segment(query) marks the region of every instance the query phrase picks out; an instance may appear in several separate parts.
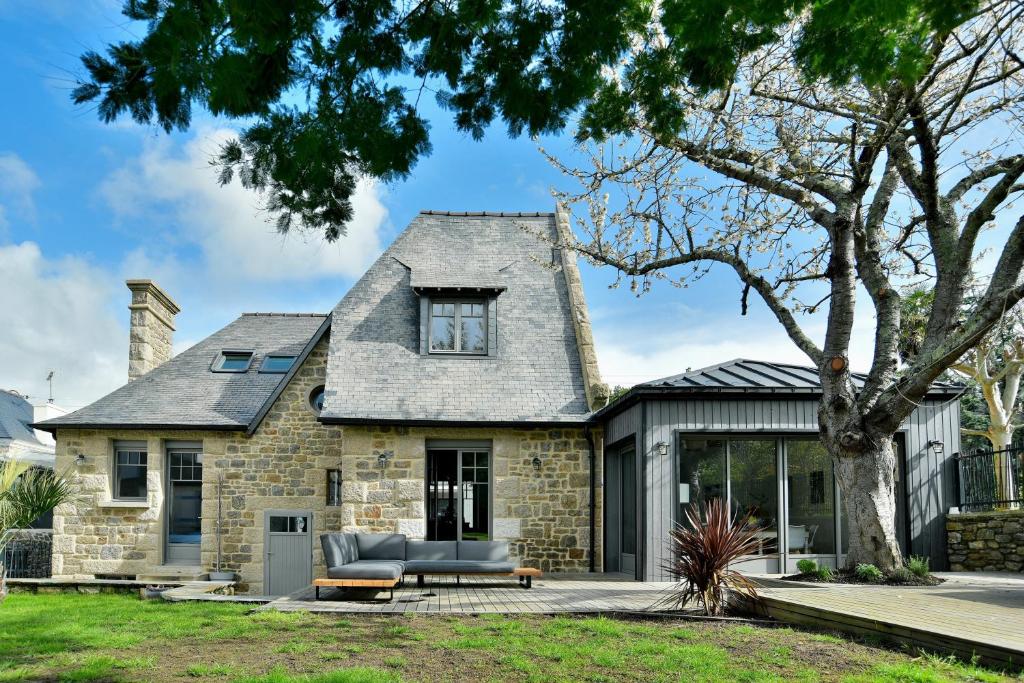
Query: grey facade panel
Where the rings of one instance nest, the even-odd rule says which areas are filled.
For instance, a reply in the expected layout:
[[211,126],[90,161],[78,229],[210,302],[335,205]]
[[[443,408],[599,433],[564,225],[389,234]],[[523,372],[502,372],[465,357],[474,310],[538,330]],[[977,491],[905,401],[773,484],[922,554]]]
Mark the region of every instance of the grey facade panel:
[[[817,435],[817,399],[752,398],[735,400],[731,399],[651,400],[638,403],[609,418],[605,425],[607,445],[612,445],[634,435],[643,462],[644,484],[644,508],[643,545],[646,549],[642,579],[647,580],[669,580],[663,568],[668,558],[668,535],[675,518],[675,459],[677,455],[676,435],[680,432],[735,434]],[[907,506],[911,554],[928,555],[934,569],[946,568],[944,518],[949,506],[955,505],[953,455],[960,449],[959,400],[928,400],[914,412],[902,427],[906,446],[906,468]],[[936,454],[928,441],[939,440],[944,444],[942,454]],[[663,457],[659,454],[657,444],[669,443],[669,454]]]

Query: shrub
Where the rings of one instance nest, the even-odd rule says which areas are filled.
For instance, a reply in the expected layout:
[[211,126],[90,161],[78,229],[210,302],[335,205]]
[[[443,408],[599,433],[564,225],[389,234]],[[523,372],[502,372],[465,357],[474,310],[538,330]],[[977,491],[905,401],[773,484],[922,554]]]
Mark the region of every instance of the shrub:
[[906,568],[919,578],[926,578],[930,575],[929,558],[920,556],[912,556],[907,559]]
[[677,524],[670,533],[671,558],[665,569],[682,585],[668,596],[665,602],[680,608],[696,600],[709,616],[722,614],[725,607],[727,591],[732,590],[751,599],[757,599],[755,584],[729,566],[744,556],[756,553],[760,544],[755,535],[758,528],[748,526],[739,520],[746,520],[749,515],[741,515],[738,520],[730,516],[728,508],[721,499],[711,499],[702,509],[694,503],[686,510],[686,524]]
[[888,578],[892,583],[903,584],[914,584],[918,583],[918,576],[908,567],[905,566],[896,568],[889,573]]
[[854,571],[856,577],[862,581],[871,582],[877,582],[882,579],[883,575],[882,573],[874,564],[862,563],[857,565]]
[[814,573],[819,581],[824,582],[830,582],[834,580],[835,576],[834,571],[830,568],[826,566],[821,566],[823,567],[818,568]]
[[801,559],[796,564],[798,571],[803,574],[808,574],[815,573],[818,569],[817,561],[810,559]]

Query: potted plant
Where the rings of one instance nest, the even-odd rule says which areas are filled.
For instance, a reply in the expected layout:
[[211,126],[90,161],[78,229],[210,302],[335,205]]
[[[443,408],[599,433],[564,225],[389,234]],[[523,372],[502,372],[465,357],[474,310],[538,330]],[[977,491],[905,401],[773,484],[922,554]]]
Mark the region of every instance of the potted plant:
[[218,472],[216,485],[217,487],[217,516],[215,529],[217,548],[215,571],[209,572],[209,580],[214,581],[235,581],[235,573],[231,571],[223,571],[222,566],[222,541],[223,529],[222,496],[223,474]]

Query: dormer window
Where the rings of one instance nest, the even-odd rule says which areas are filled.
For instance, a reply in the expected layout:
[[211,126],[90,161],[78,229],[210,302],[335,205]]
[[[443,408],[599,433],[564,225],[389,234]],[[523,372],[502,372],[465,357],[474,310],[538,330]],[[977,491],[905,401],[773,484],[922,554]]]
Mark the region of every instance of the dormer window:
[[297,358],[293,355],[268,355],[264,360],[260,369],[260,373],[285,373],[289,371]]
[[245,350],[223,350],[214,360],[210,370],[216,372],[241,373],[247,372],[251,364],[254,352]]
[[483,299],[431,299],[429,307],[429,352],[440,354],[460,354],[483,355],[487,354],[487,305]]

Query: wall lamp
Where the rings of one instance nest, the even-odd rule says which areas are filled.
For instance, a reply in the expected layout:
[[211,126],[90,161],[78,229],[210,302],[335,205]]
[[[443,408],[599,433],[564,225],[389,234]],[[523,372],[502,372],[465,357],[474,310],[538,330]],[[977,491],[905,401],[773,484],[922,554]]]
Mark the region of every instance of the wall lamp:
[[380,468],[383,469],[385,468],[388,462],[393,456],[393,451],[385,451],[377,454],[377,463]]
[[86,461],[86,455],[79,453],[74,458],[75,465],[79,466],[83,465]]
[[539,471],[541,467],[542,463],[541,459],[536,456],[532,459],[531,463],[535,471]]
[[669,444],[663,441],[655,444],[657,450],[659,455],[663,457],[667,456],[669,452]]
[[944,442],[937,440],[930,440],[925,444],[930,447],[935,455],[941,455],[944,450]]

